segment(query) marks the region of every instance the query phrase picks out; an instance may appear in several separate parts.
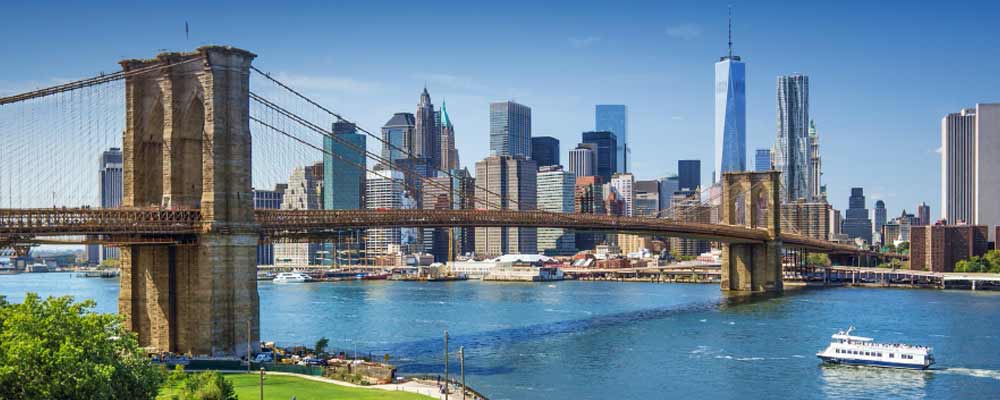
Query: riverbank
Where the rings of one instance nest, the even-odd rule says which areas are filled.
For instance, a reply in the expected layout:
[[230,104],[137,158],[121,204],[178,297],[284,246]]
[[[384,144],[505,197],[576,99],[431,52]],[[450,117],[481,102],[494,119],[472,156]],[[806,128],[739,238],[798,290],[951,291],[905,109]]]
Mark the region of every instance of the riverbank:
[[[435,393],[436,387],[416,383],[412,384],[388,385],[360,386],[325,378],[281,372],[267,372],[264,378],[264,399],[289,399],[294,398],[316,400],[352,399],[373,400],[420,400],[444,398]],[[260,399],[260,373],[252,373],[227,371],[222,374],[226,380],[231,382],[238,397],[244,399]],[[176,388],[167,387],[161,390],[156,400],[169,400],[178,392]]]

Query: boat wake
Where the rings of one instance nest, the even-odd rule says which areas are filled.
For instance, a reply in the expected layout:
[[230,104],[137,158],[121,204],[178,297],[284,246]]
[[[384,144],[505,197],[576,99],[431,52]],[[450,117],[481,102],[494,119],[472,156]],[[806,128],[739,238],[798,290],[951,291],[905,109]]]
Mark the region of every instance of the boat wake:
[[1000,370],[979,369],[961,368],[943,368],[941,369],[931,369],[932,372],[939,374],[947,374],[962,375],[983,378],[991,378],[996,380],[1000,380]]

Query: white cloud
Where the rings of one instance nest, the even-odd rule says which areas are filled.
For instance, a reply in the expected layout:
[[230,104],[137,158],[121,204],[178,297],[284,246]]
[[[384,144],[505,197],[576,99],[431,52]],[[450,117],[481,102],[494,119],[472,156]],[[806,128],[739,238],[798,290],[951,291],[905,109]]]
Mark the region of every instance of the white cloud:
[[943,150],[943,146],[940,146],[935,149],[932,150],[932,152],[939,154],[941,154]]
[[600,41],[602,38],[595,36],[589,36],[587,37],[570,37],[568,40],[571,46],[578,49],[583,48],[589,47],[594,44]]
[[692,23],[683,23],[685,24],[674,25],[667,27],[666,32],[668,36],[679,39],[688,40],[694,39],[699,37],[703,34],[703,29],[700,25]]
[[685,120],[684,119],[684,117],[682,116],[672,116],[671,119],[677,121]]

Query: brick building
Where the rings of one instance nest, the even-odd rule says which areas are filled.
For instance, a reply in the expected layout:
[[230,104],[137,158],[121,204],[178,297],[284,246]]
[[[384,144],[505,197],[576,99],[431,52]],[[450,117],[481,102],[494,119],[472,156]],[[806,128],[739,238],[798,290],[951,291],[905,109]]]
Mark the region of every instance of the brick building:
[[911,226],[910,257],[911,269],[938,272],[952,272],[956,262],[974,256],[982,256],[988,249],[988,227],[981,225],[936,225],[932,226]]

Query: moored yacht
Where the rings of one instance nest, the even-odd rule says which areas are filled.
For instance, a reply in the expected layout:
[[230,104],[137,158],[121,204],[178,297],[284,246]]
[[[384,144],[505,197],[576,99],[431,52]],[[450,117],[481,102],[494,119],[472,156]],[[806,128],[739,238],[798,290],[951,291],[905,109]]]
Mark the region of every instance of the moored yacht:
[[303,273],[297,272],[283,272],[275,276],[273,280],[274,283],[301,283],[311,281],[311,277]]
[[888,344],[876,343],[873,338],[850,335],[854,328],[850,327],[847,331],[840,331],[833,335],[830,345],[816,356],[828,363],[871,366],[893,368],[926,369],[934,363],[933,351],[931,347],[902,344]]

